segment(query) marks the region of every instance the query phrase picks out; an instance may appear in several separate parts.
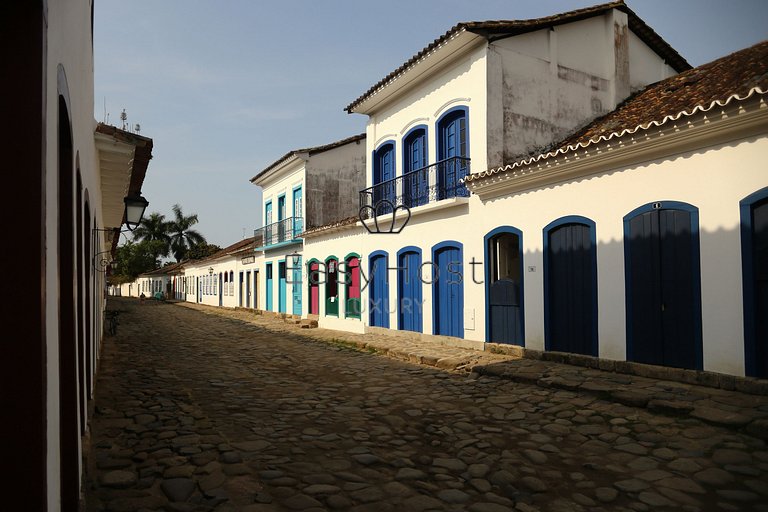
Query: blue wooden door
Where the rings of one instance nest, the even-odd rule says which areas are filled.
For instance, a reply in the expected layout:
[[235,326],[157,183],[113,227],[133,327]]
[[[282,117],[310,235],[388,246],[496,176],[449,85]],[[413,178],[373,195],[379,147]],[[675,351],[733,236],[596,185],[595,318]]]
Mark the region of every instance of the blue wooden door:
[[466,114],[462,109],[448,115],[440,122],[439,145],[438,158],[441,162],[438,167],[437,174],[437,190],[439,199],[456,197],[458,189],[461,185],[459,181],[466,173],[466,166],[462,158],[467,157],[467,143]]
[[381,254],[370,258],[369,277],[369,321],[371,326],[382,327],[389,328],[389,315],[388,298],[389,294],[387,274],[387,259],[386,255]]
[[292,270],[292,311],[294,315],[302,315],[302,268],[301,257],[299,257],[297,263],[294,263],[294,267]]
[[285,313],[287,312],[286,305],[286,263],[283,261],[278,262],[278,312]]
[[463,303],[462,262],[461,249],[454,246],[444,246],[434,252],[434,261],[436,273],[434,283],[434,311],[435,317],[433,321],[435,334],[459,337],[463,337]]
[[266,264],[265,280],[266,278],[266,291],[265,289],[266,297],[266,311],[273,311],[273,263]]
[[422,296],[422,282],[420,273],[421,265],[421,257],[419,253],[414,251],[408,251],[398,255],[398,329],[419,332],[423,331],[422,312],[423,301]]
[[575,353],[597,356],[596,273],[596,253],[591,234],[591,226],[579,223],[569,223],[555,227],[547,232],[547,248],[545,258],[545,343],[547,350]]
[[418,129],[409,134],[405,139],[404,144],[404,166],[403,170],[404,180],[404,194],[403,203],[410,207],[419,206],[428,202],[428,169],[426,169],[427,161],[426,130],[422,129]]
[[624,246],[627,251],[627,295],[628,359],[644,363],[695,369],[700,366],[700,306],[697,238],[693,237],[691,212],[685,210],[661,207],[640,213],[628,220],[629,232]]
[[244,285],[244,273],[241,271],[238,278],[238,291],[239,289],[238,306],[240,307],[244,307],[244,292],[245,294]]
[[747,341],[746,351],[747,375],[762,378],[768,378],[768,198],[751,204],[748,211],[750,228],[748,232],[741,234],[750,241],[746,248],[748,252],[743,255],[744,261],[744,268],[749,270],[745,276],[744,288],[745,292],[745,334]]
[[373,206],[376,210],[376,214],[391,212],[391,207],[379,203],[384,200],[394,203],[395,195],[395,183],[391,181],[395,176],[395,153],[394,144],[388,143],[379,148],[375,153],[374,162],[374,183]]
[[218,280],[218,299],[220,308],[223,304],[223,280],[222,273],[219,273]]

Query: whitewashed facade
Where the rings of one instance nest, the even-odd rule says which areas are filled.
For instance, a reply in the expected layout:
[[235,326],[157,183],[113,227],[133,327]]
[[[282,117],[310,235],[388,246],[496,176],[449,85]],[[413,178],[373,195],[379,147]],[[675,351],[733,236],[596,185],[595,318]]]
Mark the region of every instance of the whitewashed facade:
[[[346,316],[342,287],[339,313],[328,315],[320,300],[320,326],[361,332],[376,326],[431,335],[446,335],[480,343],[505,343],[535,350],[574,352],[617,361],[633,361],[737,375],[761,375],[758,346],[748,340],[743,260],[744,200],[767,189],[768,177],[760,163],[766,157],[766,109],[762,89],[734,96],[723,90],[722,104],[688,104],[646,126],[614,135],[608,140],[551,155],[549,151],[579,128],[613,110],[633,92],[676,73],[669,63],[678,55],[661,41],[649,41],[637,17],[627,9],[612,9],[570,22],[545,22],[543,27],[490,42],[471,25],[450,32],[351,104],[347,110],[368,115],[368,195],[361,198],[363,204],[387,200],[410,207],[395,209],[395,232],[408,220],[400,234],[371,234],[375,223],[347,222],[308,231],[305,235],[305,257],[323,261],[332,254],[342,261],[345,254],[360,254],[362,313],[359,319]],[[632,259],[633,223],[644,216],[681,214],[689,223],[691,260],[673,275],[690,274],[690,296],[660,301],[662,312],[677,301],[690,317],[689,333],[672,334],[684,321],[673,320],[666,334],[668,347],[648,342],[637,329],[638,317],[655,321],[654,313],[637,308],[638,275],[625,268]],[[575,226],[588,238],[589,296],[557,302],[559,290],[569,289],[556,274],[555,238]],[[443,160],[467,156],[466,167],[468,194],[440,186]],[[556,316],[567,309],[589,318],[581,346],[566,344]],[[449,154],[446,140],[462,132],[466,145]],[[451,115],[465,120],[447,135],[441,121]],[[378,230],[388,231],[393,214],[385,206]],[[426,170],[403,177],[411,157]],[[414,149],[413,129],[421,129],[422,145]],[[685,71],[685,62],[677,56],[677,71]],[[377,274],[376,264],[387,269]]]
[[365,134],[351,137],[330,144],[290,152],[252,178],[251,182],[262,188],[264,226],[256,231],[256,238],[262,241],[255,251],[263,261],[258,297],[259,303],[265,311],[294,315],[317,314],[311,307],[312,292],[306,286],[306,265],[315,263],[304,259],[302,235],[304,231],[331,221],[356,215],[359,190],[365,185]]
[[78,510],[81,494],[83,447],[89,429],[89,402],[93,396],[102,337],[105,302],[105,270],[101,262],[113,247],[105,229],[119,228],[123,220],[123,197],[140,192],[152,147],[152,141],[94,121],[92,14],[92,2],[85,0],[7,2],[0,18],[0,30],[6,39],[2,66],[4,78],[2,111],[7,125],[13,129],[14,148],[4,161],[21,193],[10,195],[15,211],[24,212],[6,234],[8,240],[23,241],[32,271],[11,273],[9,285],[16,290],[4,311],[6,329],[3,351],[3,392],[4,438],[13,439],[4,452],[5,465],[13,470],[5,473],[4,486],[14,492],[7,507],[29,510]]

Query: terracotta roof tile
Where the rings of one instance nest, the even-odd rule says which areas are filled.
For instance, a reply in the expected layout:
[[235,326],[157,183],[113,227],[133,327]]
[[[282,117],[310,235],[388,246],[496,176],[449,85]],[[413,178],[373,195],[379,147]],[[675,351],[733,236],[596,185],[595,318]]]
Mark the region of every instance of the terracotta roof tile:
[[560,147],[587,142],[592,139],[613,133],[619,133],[690,110],[697,106],[707,106],[714,101],[723,101],[734,95],[745,96],[755,87],[759,87],[764,91],[768,91],[768,40],[734,53],[651,85],[627,99],[613,111],[584,127],[559,144]]
[[492,39],[498,35],[513,36],[585,19],[603,14],[614,8],[627,14],[630,29],[652,49],[665,59],[676,71],[683,71],[691,68],[690,64],[621,0],[545,17],[526,20],[496,20],[461,22],[450,29],[370,88],[345,108],[348,113],[352,113],[353,109],[406,70],[453,36],[464,30]]
[[355,225],[359,220],[359,216],[353,216],[335,221],[330,222],[321,226],[311,227],[304,231],[303,236],[307,237],[306,236],[315,234],[333,229],[338,228]]

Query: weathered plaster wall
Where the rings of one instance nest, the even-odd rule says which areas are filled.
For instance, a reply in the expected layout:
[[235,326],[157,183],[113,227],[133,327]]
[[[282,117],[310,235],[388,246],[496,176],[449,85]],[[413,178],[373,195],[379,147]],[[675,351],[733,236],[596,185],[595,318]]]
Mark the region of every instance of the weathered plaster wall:
[[359,208],[359,191],[365,188],[366,143],[364,139],[311,156],[307,166],[305,202],[307,215],[306,228],[321,226],[328,223],[357,215]]
[[488,161],[489,167],[497,167],[555,143],[593,119],[610,111],[634,90],[673,74],[668,66],[628,29],[626,14],[614,10],[605,15],[497,41],[490,44],[488,51]]

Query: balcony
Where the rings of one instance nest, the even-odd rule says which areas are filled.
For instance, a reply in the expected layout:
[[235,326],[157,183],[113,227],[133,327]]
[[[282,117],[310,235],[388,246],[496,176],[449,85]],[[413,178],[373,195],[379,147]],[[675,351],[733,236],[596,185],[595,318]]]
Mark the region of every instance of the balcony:
[[360,192],[360,209],[368,214],[364,216],[369,218],[374,211],[377,215],[391,212],[393,207],[406,206],[408,209],[447,199],[462,197],[469,197],[469,192],[465,185],[460,181],[470,173],[470,158],[452,157],[375,185]]
[[254,250],[266,250],[301,242],[301,235],[303,232],[303,217],[290,217],[255,230],[254,234],[257,239],[262,238],[262,245]]

